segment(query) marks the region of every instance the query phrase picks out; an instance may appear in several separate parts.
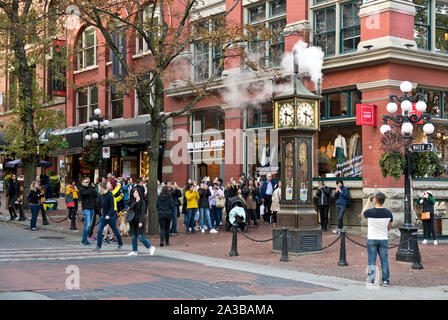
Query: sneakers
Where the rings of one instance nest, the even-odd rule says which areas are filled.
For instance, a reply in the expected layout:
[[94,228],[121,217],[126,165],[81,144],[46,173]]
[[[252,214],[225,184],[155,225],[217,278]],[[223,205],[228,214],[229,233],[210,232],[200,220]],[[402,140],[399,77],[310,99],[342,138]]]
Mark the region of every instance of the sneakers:
[[423,246],[424,245],[426,245],[428,241],[425,239],[422,241]]
[[154,246],[150,246],[148,250],[149,250],[149,255],[152,256],[154,255],[155,251],[155,247]]
[[438,244],[437,240],[434,240],[434,245],[438,245]]
[[119,244],[116,249],[117,250],[121,250],[122,248],[121,244],[120,246]]
[[194,228],[195,231],[199,231],[200,228],[196,226]]
[[110,242],[110,240],[106,238],[104,238],[103,241],[105,244],[109,244]]
[[205,229],[203,229],[205,228],[201,229],[201,233],[205,233]]
[[203,229],[208,230],[208,227],[206,226],[203,227],[205,228]]
[[340,232],[340,229],[338,228],[334,230],[333,229],[333,233],[335,233],[335,234]]
[[93,245],[89,242],[88,241],[84,242],[82,241],[80,244],[83,246],[90,246]]
[[112,243],[116,242],[118,241],[113,238],[112,238],[108,240]]
[[95,252],[99,252],[101,249],[101,247],[97,246],[92,250]]
[[218,231],[214,229],[212,229],[211,228],[210,233],[218,233]]
[[385,287],[389,287],[389,282],[387,281],[382,281],[381,286]]
[[137,252],[133,251],[129,253],[128,252],[127,256],[136,256],[139,254]]
[[97,240],[96,237],[92,236],[87,239],[92,240],[94,240],[92,241]]

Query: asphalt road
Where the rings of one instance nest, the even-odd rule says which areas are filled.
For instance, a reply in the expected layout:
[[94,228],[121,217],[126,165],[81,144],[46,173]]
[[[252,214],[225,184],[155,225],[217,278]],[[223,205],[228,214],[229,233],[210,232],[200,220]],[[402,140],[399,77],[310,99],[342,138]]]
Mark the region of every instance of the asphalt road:
[[122,251],[116,251],[116,245],[104,245],[101,253],[94,253],[91,247],[81,247],[79,236],[42,230],[33,232],[21,226],[0,222],[0,300],[20,299],[45,300],[49,299],[64,300],[147,299],[180,299],[195,300],[199,299],[250,300],[287,300],[380,299],[448,299],[448,287],[420,288],[390,287],[386,288],[376,286],[370,287],[363,282],[308,274],[281,267],[208,257],[166,249],[157,248],[155,256],[149,256],[144,247],[139,245],[139,256],[133,257],[127,256],[131,246],[125,245]]

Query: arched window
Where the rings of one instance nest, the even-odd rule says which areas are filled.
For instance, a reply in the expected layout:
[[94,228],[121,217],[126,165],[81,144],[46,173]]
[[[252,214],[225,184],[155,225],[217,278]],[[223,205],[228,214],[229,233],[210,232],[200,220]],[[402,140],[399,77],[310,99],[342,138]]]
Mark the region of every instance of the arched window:
[[96,66],[98,60],[97,55],[98,43],[96,34],[96,30],[92,27],[86,28],[78,40],[77,45],[77,70],[82,70],[92,66]]

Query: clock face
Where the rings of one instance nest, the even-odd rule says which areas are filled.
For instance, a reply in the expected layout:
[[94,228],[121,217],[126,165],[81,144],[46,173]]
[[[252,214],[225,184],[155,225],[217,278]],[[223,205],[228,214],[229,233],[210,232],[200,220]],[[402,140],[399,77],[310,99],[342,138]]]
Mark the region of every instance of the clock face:
[[294,109],[292,105],[288,103],[284,104],[279,107],[279,113],[278,115],[280,124],[285,127],[290,126],[293,124],[294,118]]
[[308,127],[313,125],[315,120],[314,109],[312,105],[307,102],[303,102],[298,105],[297,110],[297,117],[299,125]]

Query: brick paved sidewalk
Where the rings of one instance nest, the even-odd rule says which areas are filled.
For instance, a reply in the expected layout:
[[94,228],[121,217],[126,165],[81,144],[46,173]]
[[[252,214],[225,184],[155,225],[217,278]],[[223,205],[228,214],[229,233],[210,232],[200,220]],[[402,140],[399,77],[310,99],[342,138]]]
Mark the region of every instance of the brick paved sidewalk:
[[[186,235],[183,223],[183,215],[178,220],[178,227],[179,235],[171,238],[169,249],[212,257],[229,259],[284,267],[299,271],[320,275],[333,276],[352,280],[365,281],[367,277],[366,271],[367,263],[367,253],[365,248],[360,247],[349,241],[346,241],[348,266],[344,267],[337,266],[339,259],[339,242],[322,253],[297,256],[290,255],[290,262],[280,262],[281,253],[272,253],[272,241],[265,243],[256,243],[240,235],[238,237],[238,257],[229,257],[231,246],[232,233],[221,229],[218,234],[200,233]],[[419,245],[422,257],[423,270],[413,270],[410,263],[397,262],[395,256],[397,249],[389,250],[390,277],[391,285],[397,286],[420,287],[428,287],[448,285],[448,242],[439,240],[439,246],[434,246],[431,240],[429,245]],[[248,235],[254,239],[261,240],[272,238],[273,225],[266,225],[262,222],[258,228],[250,227]],[[70,220],[57,224],[53,224],[50,219],[50,225],[42,228],[58,231],[64,231],[81,236],[82,230],[82,222],[77,223],[78,231],[69,231]],[[327,231],[323,236],[323,247],[336,239],[337,235]],[[50,212],[51,216],[57,215],[59,219],[66,214],[66,209]],[[347,232],[352,239],[361,243],[365,243],[365,239]],[[148,237],[149,241],[158,248],[159,245],[159,237]],[[1,220],[5,220],[10,215],[2,210]],[[124,237],[124,242],[130,244],[130,237]],[[38,227],[41,227],[41,216],[38,220]],[[380,268],[379,259],[376,264]]]

